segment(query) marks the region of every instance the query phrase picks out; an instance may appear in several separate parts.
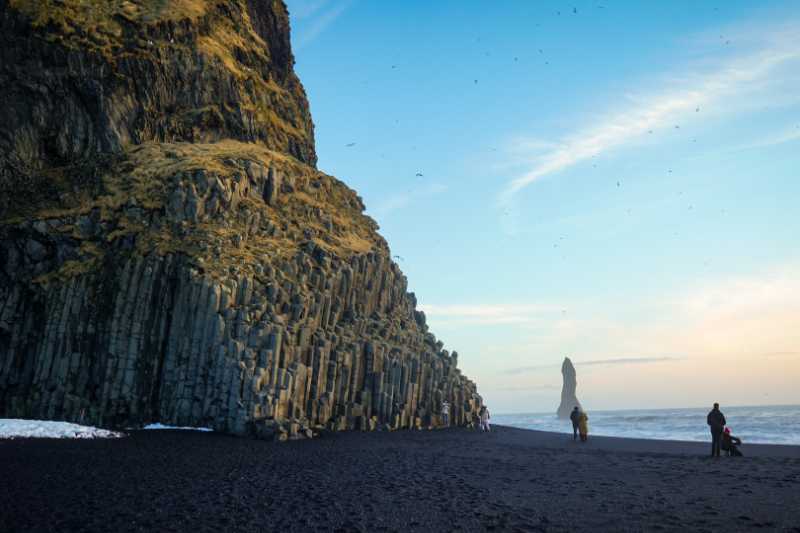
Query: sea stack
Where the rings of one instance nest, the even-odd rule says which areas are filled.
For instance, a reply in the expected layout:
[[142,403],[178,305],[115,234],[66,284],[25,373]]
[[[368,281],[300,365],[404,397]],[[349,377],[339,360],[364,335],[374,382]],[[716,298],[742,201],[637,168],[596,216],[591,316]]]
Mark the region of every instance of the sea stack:
[[140,427],[150,423],[211,428],[218,432],[271,440],[310,438],[315,430],[382,430],[441,427],[441,401],[449,400],[451,425],[472,425],[482,401],[475,386],[457,367],[457,359],[430,330],[405,277],[356,191],[316,168],[314,129],[304,88],[294,73],[287,8],[283,0],[228,0],[105,2],[92,7],[21,0],[0,3],[0,276],[0,417],[77,421],[107,428]]
[[561,370],[563,377],[563,385],[561,397],[561,403],[557,411],[557,419],[561,420],[565,420],[569,419],[570,412],[576,407],[581,406],[576,396],[576,392],[577,382],[575,369],[569,358],[565,358]]

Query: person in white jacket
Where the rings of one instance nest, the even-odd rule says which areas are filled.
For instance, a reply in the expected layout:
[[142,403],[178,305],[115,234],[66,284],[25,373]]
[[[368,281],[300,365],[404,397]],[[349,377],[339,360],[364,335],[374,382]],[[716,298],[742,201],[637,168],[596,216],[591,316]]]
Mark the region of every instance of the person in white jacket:
[[490,428],[489,423],[490,417],[488,409],[486,406],[484,406],[480,416],[481,424],[481,432],[490,433]]
[[441,410],[443,418],[443,426],[448,426],[449,424],[449,404],[445,398],[442,403]]

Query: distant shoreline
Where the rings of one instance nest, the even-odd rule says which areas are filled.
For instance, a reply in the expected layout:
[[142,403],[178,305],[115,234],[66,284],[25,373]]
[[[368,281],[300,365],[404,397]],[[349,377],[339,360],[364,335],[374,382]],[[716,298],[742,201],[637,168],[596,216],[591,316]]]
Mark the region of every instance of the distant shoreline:
[[[614,413],[664,411],[685,411],[701,409],[707,409],[710,411],[711,407],[705,406],[703,407],[665,408],[639,409],[594,409],[592,411],[600,413]],[[800,407],[800,403],[798,404],[757,405],[737,406],[723,406],[721,410],[729,409],[752,408],[750,409],[767,408],[790,407]],[[541,416],[543,415],[556,417],[555,409],[554,411],[540,412],[502,413],[496,413],[496,416]],[[591,412],[590,410],[586,409],[587,412]]]
[[[590,427],[589,441],[587,444],[573,443],[571,434],[521,428],[496,424],[492,427],[499,429],[505,443],[524,446],[542,446],[562,448],[566,445],[580,446],[590,449],[607,451],[658,454],[710,455],[711,436],[709,432],[708,442],[626,437],[592,436]],[[800,445],[790,444],[760,444],[746,443],[740,448],[746,457],[760,457],[800,459]]]
[[[587,409],[590,433],[596,436],[703,443],[708,441],[709,435],[706,418],[710,408],[684,408],[680,409],[605,411]],[[778,406],[736,407],[723,407],[722,411],[726,415],[728,426],[735,436],[740,438],[748,445],[760,444],[779,445],[800,445],[800,405],[782,405]],[[494,414],[493,421],[497,424],[524,429],[567,434],[573,433],[569,420],[557,420],[555,413],[548,413]]]

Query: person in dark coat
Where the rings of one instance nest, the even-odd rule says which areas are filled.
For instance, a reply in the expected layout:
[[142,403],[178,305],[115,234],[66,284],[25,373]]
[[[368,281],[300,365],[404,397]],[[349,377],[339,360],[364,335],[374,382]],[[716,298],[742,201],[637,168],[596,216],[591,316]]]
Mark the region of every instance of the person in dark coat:
[[714,407],[707,417],[707,423],[710,427],[712,438],[712,457],[721,457],[721,444],[725,426],[727,422],[724,416],[719,409],[719,404],[715,402]]
[[739,449],[742,443],[741,439],[732,435],[729,428],[726,428],[722,436],[721,448],[725,453],[726,456],[743,456],[743,453]]
[[573,427],[574,441],[577,442],[578,438],[578,419],[577,419],[579,412],[579,407],[575,407],[573,411],[570,414],[570,419],[572,422]]

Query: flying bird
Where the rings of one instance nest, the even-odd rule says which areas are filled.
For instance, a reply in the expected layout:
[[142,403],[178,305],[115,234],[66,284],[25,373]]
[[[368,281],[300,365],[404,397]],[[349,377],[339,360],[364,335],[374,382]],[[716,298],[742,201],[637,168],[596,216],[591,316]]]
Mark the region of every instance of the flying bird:
[[479,82],[476,80],[473,81],[477,84]]
[[618,183],[617,181],[617,186],[620,187],[619,181]]
[[574,6],[574,10],[573,8],[575,14],[577,14],[577,10]]
[[396,255],[392,257],[402,260],[403,260],[403,258],[399,256]]
[[355,146],[354,145],[355,143],[351,143],[349,144],[345,145],[349,147]]
[[699,108],[698,109],[697,107],[696,112],[699,112]]
[[391,68],[396,68],[396,66],[391,66]]
[[419,173],[417,173],[416,176],[419,177],[424,177],[423,174]]

